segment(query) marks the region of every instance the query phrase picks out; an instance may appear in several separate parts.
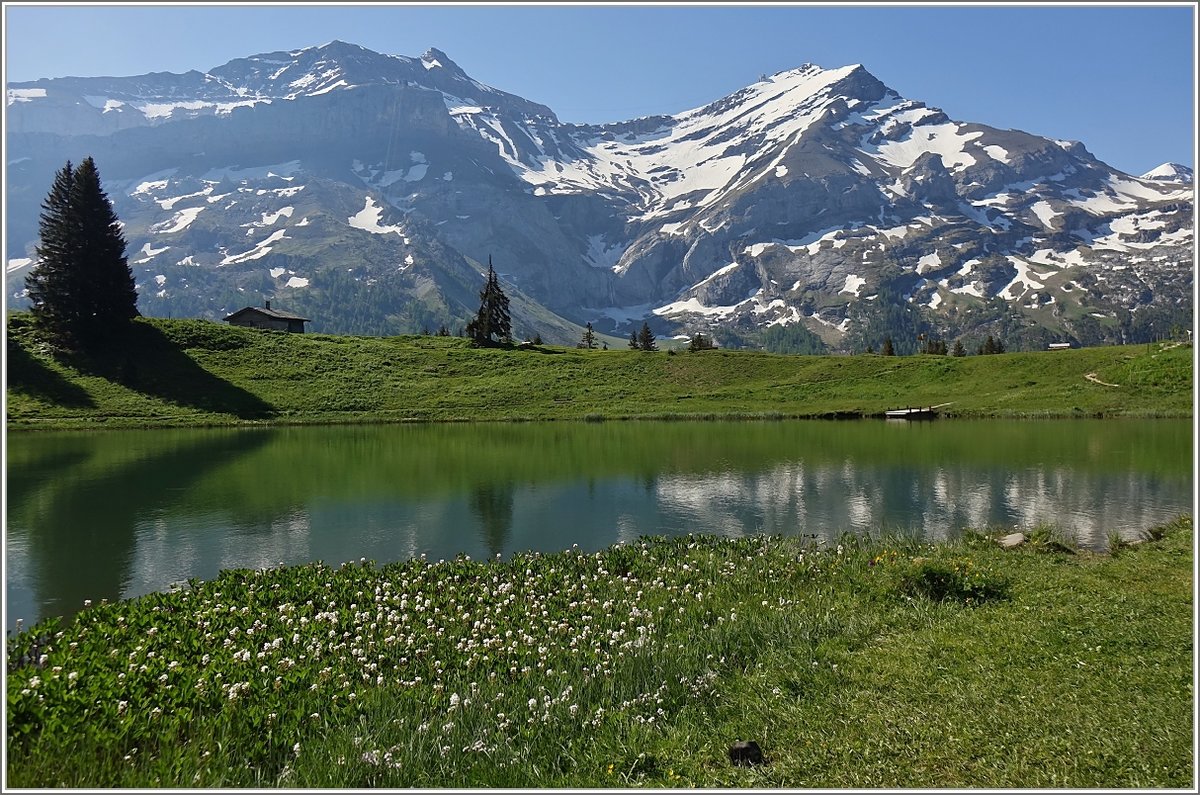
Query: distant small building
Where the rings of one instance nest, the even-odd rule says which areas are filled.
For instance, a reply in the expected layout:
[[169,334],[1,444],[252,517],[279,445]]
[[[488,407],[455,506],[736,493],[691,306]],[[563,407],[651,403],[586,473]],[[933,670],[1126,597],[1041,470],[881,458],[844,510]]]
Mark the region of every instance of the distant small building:
[[262,308],[256,307],[246,307],[225,317],[224,320],[232,325],[263,329],[285,331],[297,333],[305,333],[304,325],[309,319],[287,312],[272,308],[269,299]]
[[1048,346],[1048,350],[1063,350],[1072,348],[1071,343],[1067,342],[1058,342],[1054,343],[1050,343]]

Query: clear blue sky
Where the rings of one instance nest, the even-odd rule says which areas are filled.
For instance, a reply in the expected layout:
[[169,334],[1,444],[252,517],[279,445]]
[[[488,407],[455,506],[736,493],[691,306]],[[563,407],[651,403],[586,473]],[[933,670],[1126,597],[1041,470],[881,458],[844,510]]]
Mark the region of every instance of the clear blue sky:
[[135,75],[155,71],[206,70],[238,57],[344,40],[387,54],[418,56],[431,46],[443,50],[476,80],[550,106],[563,121],[598,122],[686,110],[712,101],[771,73],[810,62],[830,69],[858,62],[900,94],[945,110],[952,118],[1083,142],[1096,157],[1128,173],[1140,174],[1166,161],[1195,165],[1195,7],[1183,3],[1117,6],[748,5],[403,5],[105,5],[45,6],[4,3],[6,81],[15,82],[58,76]]

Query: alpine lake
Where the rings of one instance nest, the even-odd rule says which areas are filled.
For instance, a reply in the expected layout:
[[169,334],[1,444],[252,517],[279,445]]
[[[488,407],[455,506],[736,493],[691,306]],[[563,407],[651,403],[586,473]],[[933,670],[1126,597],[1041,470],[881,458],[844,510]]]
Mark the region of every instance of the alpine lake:
[[28,432],[7,434],[6,619],[8,630],[55,615],[72,616],[88,600],[128,598],[214,577],[220,570],[367,559],[380,563],[424,555],[431,559],[506,557],[520,551],[597,550],[646,535],[799,535],[817,545],[837,544],[845,532],[862,536],[911,535],[936,543],[971,529],[1051,527],[1084,549],[1105,550],[1112,534],[1130,541],[1151,527],[1193,510],[1192,420],[754,421],[366,425],[76,432]]

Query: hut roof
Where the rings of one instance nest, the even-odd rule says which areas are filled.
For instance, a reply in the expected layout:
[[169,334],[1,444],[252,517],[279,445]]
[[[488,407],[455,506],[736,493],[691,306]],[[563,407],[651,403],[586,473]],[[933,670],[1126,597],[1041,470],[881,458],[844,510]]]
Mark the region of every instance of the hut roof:
[[269,317],[282,320],[298,320],[307,322],[311,322],[310,319],[288,312],[275,309],[259,307],[246,307],[225,317],[224,320],[228,321],[248,313],[257,313]]

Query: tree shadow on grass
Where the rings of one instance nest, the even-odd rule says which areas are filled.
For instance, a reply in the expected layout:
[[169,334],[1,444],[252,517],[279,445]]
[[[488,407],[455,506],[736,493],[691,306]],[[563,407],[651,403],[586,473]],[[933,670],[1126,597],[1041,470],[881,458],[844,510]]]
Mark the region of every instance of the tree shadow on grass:
[[53,370],[43,361],[29,352],[23,343],[10,334],[6,341],[6,369],[8,389],[51,404],[75,408],[94,408],[97,404],[88,392]]
[[177,405],[217,414],[228,414],[243,419],[267,418],[275,413],[274,407],[256,395],[205,370],[156,327],[146,322],[133,322],[118,340],[101,351],[71,356],[71,364],[82,371],[108,379],[147,396]]
[[519,346],[514,347],[515,350],[523,351],[534,352],[546,355],[561,355],[566,352],[562,350],[556,350],[542,347],[534,344]]

